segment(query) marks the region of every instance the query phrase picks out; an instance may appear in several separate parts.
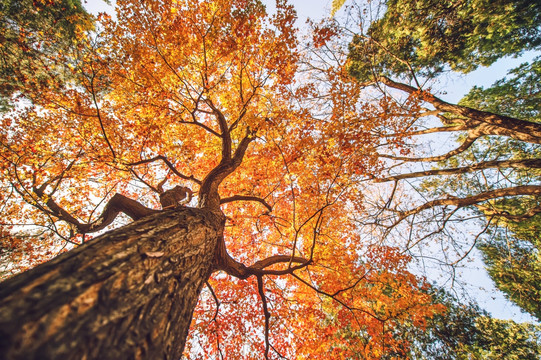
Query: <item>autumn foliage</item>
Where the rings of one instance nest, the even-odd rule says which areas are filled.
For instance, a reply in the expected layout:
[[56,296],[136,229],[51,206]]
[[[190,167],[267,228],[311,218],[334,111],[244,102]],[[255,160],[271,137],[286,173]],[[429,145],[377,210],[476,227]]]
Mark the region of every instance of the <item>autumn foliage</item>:
[[[385,355],[400,358],[409,344],[393,339],[393,327],[406,323],[423,328],[426,319],[443,309],[426,294],[427,285],[408,271],[409,258],[394,247],[365,242],[353,219],[364,210],[361,181],[376,175],[382,166],[375,153],[380,128],[391,127],[399,134],[401,125],[393,119],[393,103],[384,98],[369,101],[361,97],[358,84],[350,79],[340,62],[318,69],[320,76],[311,76],[302,63],[307,55],[301,52],[294,24],[296,11],[284,1],[278,1],[275,15],[268,15],[264,6],[257,0],[180,1],[117,0],[117,19],[102,14],[95,33],[81,32],[76,44],[64,50],[66,82],[58,85],[56,76],[47,77],[50,82],[26,89],[11,99],[15,106],[2,116],[0,134],[2,254],[7,271],[18,271],[54,255],[68,245],[72,247],[92,239],[102,228],[104,211],[116,193],[139,202],[145,209],[160,210],[159,194],[178,185],[190,188],[195,196],[187,206],[221,209],[226,218],[222,258],[199,298],[186,351],[192,358],[354,358],[377,359]],[[130,219],[121,216],[107,228],[124,224]],[[402,140],[399,136],[389,141],[399,148]]]

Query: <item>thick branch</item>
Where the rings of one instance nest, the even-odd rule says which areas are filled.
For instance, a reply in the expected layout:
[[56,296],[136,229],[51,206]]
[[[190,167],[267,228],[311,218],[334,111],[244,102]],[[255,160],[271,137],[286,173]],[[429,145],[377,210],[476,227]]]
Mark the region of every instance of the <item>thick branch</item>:
[[86,233],[95,232],[101,230],[112,223],[117,216],[121,212],[127,215],[134,220],[137,220],[160,211],[160,210],[151,209],[144,206],[138,202],[123,195],[119,194],[115,194],[109,201],[105,207],[103,212],[97,220],[90,224],[79,224],[77,227],[80,232]]
[[[215,266],[215,270],[220,270],[224,271],[230,275],[241,279],[245,279],[251,276],[276,275],[284,275],[291,274],[296,270],[306,267],[312,262],[310,260],[299,257],[292,257],[288,255],[275,255],[259,261],[250,266],[247,266],[237,261],[230,256],[227,251],[223,239],[219,242],[216,254]],[[282,263],[285,264],[291,262],[295,263],[300,265],[289,267],[286,269],[280,270],[266,269],[273,265]]]
[[220,200],[220,204],[223,204],[236,201],[253,201],[261,203],[261,204],[267,208],[269,212],[272,211],[272,206],[265,201],[264,199],[254,196],[242,195],[234,195],[234,196],[223,198]]
[[255,138],[249,128],[246,135],[240,142],[232,158],[222,158],[219,164],[213,169],[209,173],[202,182],[199,194],[200,194],[200,202],[199,206],[203,208],[211,208],[218,209],[220,205],[220,199],[218,191],[219,186],[226,177],[235,171],[242,162],[245,153],[249,145]]
[[264,285],[262,276],[257,277],[258,290],[262,303],[263,311],[265,319],[264,335],[265,339],[265,359],[269,359],[268,355],[269,355],[270,342],[269,339],[269,327],[270,313],[268,309],[267,301],[264,290]]
[[121,211],[134,220],[137,220],[154,213],[159,212],[159,210],[150,209],[146,207],[134,200],[126,197],[120,194],[115,194],[109,201],[105,207],[103,212],[95,222],[89,224],[81,223],[67,211],[58,204],[49,196],[45,195],[42,187],[38,188],[34,188],[34,192],[42,199],[45,199],[45,203],[52,215],[75,226],[80,233],[89,233],[98,231],[103,229],[112,223],[116,217]]
[[[288,255],[274,255],[262,260],[258,261],[248,268],[254,270],[263,270],[273,265],[281,263],[289,263],[292,257]],[[309,261],[301,257],[294,257],[292,262],[298,263],[305,264]]]
[[541,168],[541,159],[527,159],[525,160],[517,160],[489,161],[477,163],[472,165],[458,168],[430,170],[403,174],[388,177],[376,180],[376,182],[384,182],[415,178],[430,176],[445,175],[454,175],[467,173],[485,169],[494,168],[502,169],[504,168],[527,169],[536,169]]
[[401,212],[399,221],[404,219],[409,216],[420,213],[425,210],[439,206],[455,206],[458,208],[462,208],[480,203],[489,200],[509,196],[517,196],[532,195],[537,196],[541,195],[541,186],[533,185],[525,185],[523,186],[512,187],[493,190],[468,197],[462,198],[456,198],[456,197],[444,199],[438,199],[427,202],[416,208],[407,211]]
[[394,160],[399,160],[411,162],[433,162],[442,161],[448,159],[465,151],[470,148],[478,137],[479,136],[469,134],[469,135],[460,146],[444,154],[436,156],[417,158],[413,158],[401,156],[397,156],[382,154],[378,154],[379,157],[386,158]]
[[194,177],[193,175],[189,176],[187,176],[179,172],[176,168],[166,157],[162,155],[159,155],[152,158],[138,161],[137,162],[127,163],[124,165],[131,166],[135,166],[153,162],[160,160],[162,160],[174,174],[181,178],[185,180],[191,181],[199,185],[201,185],[202,182]]
[[227,124],[227,120],[221,111],[217,108],[214,105],[211,100],[207,100],[206,103],[212,110],[218,120],[218,124],[220,128],[222,141],[222,159],[227,160],[231,158],[232,146],[231,133]]
[[82,224],[68,212],[59,205],[49,196],[44,195],[44,186],[40,187],[34,187],[34,193],[41,199],[45,199],[45,204],[49,209],[51,213],[50,214],[55,216],[62,220],[74,225],[79,228]]
[[[507,130],[506,132],[494,131],[494,135],[506,135],[516,139],[532,143],[541,144],[541,124],[483,111],[474,109],[464,106],[449,103],[433,96],[427,100],[439,110],[463,116],[474,121],[480,121],[488,125]],[[390,87],[404,91],[410,94],[420,91],[416,88],[402,83],[396,82],[386,77],[380,76],[379,81]]]

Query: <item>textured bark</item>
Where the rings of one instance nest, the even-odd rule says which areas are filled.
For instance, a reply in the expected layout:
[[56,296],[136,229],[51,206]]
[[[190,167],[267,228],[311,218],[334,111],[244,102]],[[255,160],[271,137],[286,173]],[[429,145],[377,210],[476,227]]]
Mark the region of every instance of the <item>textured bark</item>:
[[152,215],[103,235],[38,267],[0,283],[0,359],[180,359],[200,290],[212,270],[217,244],[222,235],[224,222],[222,214],[202,209],[185,208]]

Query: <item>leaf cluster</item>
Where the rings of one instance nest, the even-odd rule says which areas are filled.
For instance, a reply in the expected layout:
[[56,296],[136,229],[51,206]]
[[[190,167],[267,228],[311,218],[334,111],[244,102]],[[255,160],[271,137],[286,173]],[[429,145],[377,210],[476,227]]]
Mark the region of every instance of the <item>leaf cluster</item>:
[[82,6],[80,0],[3,0],[0,4],[0,11],[2,35],[0,37],[0,95],[4,104],[4,111],[9,99],[12,95],[29,94],[26,90],[31,87],[40,87],[58,85],[66,80],[67,73],[63,70],[64,63],[68,59],[62,54],[76,44],[80,38],[85,36],[85,32],[93,28],[93,19]]
[[[506,297],[526,312],[541,320],[541,304],[539,300],[541,295],[541,257],[540,252],[541,244],[539,240],[541,235],[540,219],[538,215],[529,219],[520,222],[502,221],[498,223],[498,227],[494,229],[492,236],[481,243],[479,247],[483,254],[483,258],[490,276],[498,288],[505,293]],[[506,208],[515,208],[523,206],[520,201],[502,200],[499,205]]]
[[538,49],[540,45],[541,7],[537,2],[500,0],[496,1],[477,0],[473,1],[440,1],[430,0],[416,1],[393,0],[385,2],[386,10],[382,17],[371,22],[366,34],[357,34],[350,45],[350,73],[362,81],[368,80],[380,75],[390,76],[411,77],[419,76],[434,77],[448,69],[465,73],[475,70],[479,66],[487,66],[504,56],[519,56],[523,51]]
[[436,359],[440,360],[463,359],[537,359],[541,353],[541,334],[539,326],[528,323],[517,323],[511,320],[502,320],[493,318],[473,302],[463,302],[442,289],[431,290],[434,296],[434,301],[444,304],[447,311],[428,320],[426,330],[410,327],[402,328],[397,336],[409,337],[413,340],[409,356],[413,359]]

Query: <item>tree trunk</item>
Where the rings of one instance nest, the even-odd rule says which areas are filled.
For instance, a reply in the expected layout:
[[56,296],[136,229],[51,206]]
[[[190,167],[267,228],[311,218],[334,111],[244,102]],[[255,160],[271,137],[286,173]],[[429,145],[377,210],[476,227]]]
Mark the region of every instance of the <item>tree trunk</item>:
[[18,275],[0,284],[0,359],[181,359],[193,312],[201,289],[211,272],[218,240],[222,236],[224,221],[223,215],[202,209],[185,208],[177,210],[158,213],[107,233],[83,245],[29,271]]

